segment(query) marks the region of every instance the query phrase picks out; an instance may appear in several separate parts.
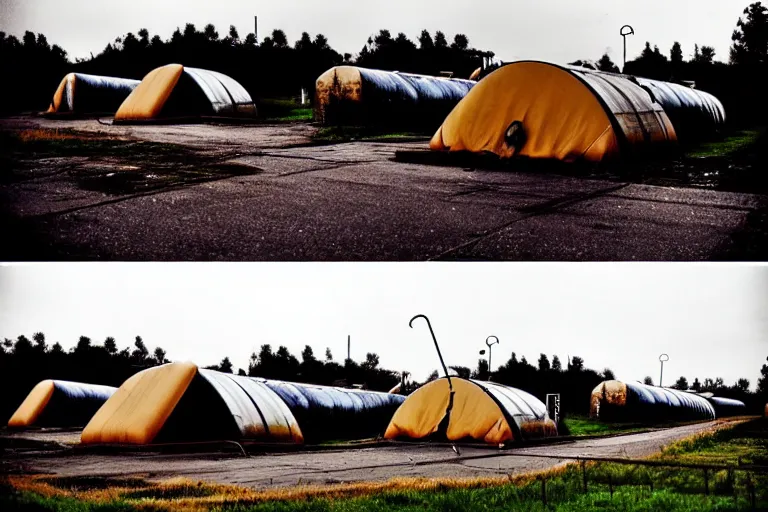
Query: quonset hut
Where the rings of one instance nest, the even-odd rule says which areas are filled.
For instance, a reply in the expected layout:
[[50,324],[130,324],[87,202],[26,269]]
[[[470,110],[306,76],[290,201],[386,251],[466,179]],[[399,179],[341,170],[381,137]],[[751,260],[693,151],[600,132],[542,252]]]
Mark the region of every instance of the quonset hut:
[[115,115],[115,123],[172,121],[196,119],[205,117],[238,118],[256,117],[256,108],[249,94],[241,84],[226,75],[213,71],[187,67],[177,64],[171,64],[156,69],[147,74],[141,82],[120,106]]
[[533,61],[521,61],[504,65],[484,77],[449,114],[430,142],[430,149],[444,151],[490,152],[504,159],[516,156],[572,162],[577,161],[598,162],[664,150],[675,145],[680,134],[694,135],[704,126],[714,129],[724,122],[725,114],[719,101],[711,95],[678,85],[588,69]]
[[171,363],[139,372],[124,383],[115,394],[93,417],[83,431],[81,441],[85,444],[141,444],[214,440],[248,440],[269,443],[301,443],[332,439],[364,438],[383,432],[391,415],[404,400],[402,396],[375,392],[275,381],[260,378],[239,376],[200,368],[191,363]]
[[496,445],[516,441],[557,435],[557,426],[548,416],[545,405],[535,397],[521,390],[494,383],[451,377],[454,394],[451,402],[448,378],[440,378],[424,385],[410,395],[394,414],[385,433],[385,439],[430,439],[456,441],[465,440],[474,440]]
[[43,427],[82,427],[90,420],[93,415],[112,395],[118,389],[113,387],[58,380],[43,380],[35,386],[9,420],[8,426],[12,428]]
[[616,380],[609,380],[602,383],[592,391],[590,403],[590,416],[605,421],[628,421],[645,422],[711,420],[716,418],[715,408],[706,398],[694,393],[647,385],[635,382],[624,382]]
[[317,79],[314,107],[315,120],[324,125],[383,126],[398,126],[412,128],[429,127],[433,130],[476,83],[470,80],[437,77],[369,69],[351,66],[337,66],[328,70]]
[[742,401],[720,397],[712,396],[707,398],[714,408],[715,412],[717,418],[742,415],[746,414],[746,406]]
[[128,79],[100,76],[78,73],[69,73],[63,79],[55,92],[49,108],[46,114],[105,113],[113,114],[141,81]]

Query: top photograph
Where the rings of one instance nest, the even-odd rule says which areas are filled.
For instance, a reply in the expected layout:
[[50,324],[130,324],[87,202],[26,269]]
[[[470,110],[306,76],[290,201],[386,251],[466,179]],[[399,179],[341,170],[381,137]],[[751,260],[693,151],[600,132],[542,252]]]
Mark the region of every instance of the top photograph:
[[0,261],[768,261],[768,100],[764,79],[768,74],[768,2],[728,1],[615,3],[607,0],[534,2],[485,0],[465,3],[331,0],[327,2],[221,0],[217,2],[68,0],[66,9],[46,0],[0,0],[0,206]]

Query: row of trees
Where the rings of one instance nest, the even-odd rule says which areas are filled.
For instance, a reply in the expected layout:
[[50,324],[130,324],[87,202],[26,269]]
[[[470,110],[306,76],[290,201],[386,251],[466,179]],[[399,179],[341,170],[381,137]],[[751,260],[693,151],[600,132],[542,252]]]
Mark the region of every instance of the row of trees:
[[[622,73],[667,81],[694,81],[697,88],[708,91],[722,100],[730,118],[734,117],[737,122],[761,120],[766,112],[766,106],[761,79],[768,70],[768,9],[760,1],[749,5],[737,22],[731,37],[732,43],[726,63],[716,60],[716,53],[713,47],[695,44],[691,56],[686,60],[682,46],[678,41],[674,42],[667,55],[661,52],[659,47],[648,42],[638,57],[627,62]],[[590,67],[603,71],[619,73],[619,67],[605,54],[595,62],[587,60],[579,60],[569,64]]]
[[[457,33],[451,40],[440,30],[432,34],[424,29],[414,41],[401,32],[395,35],[385,28],[369,38],[357,55],[341,54],[332,48],[323,33],[312,36],[305,32],[291,45],[283,30],[276,30],[259,42],[252,32],[241,38],[234,25],[223,35],[210,23],[201,30],[189,22],[165,40],[144,28],[117,38],[96,55],[70,63],[63,48],[48,43],[44,35],[26,32],[21,41],[0,31],[0,70],[14,79],[0,81],[0,113],[46,108],[53,91],[65,72],[72,71],[140,79],[153,68],[173,62],[220,71],[240,81],[254,98],[296,96],[301,88],[313,90],[315,79],[329,67],[345,63],[380,69],[436,75],[443,71],[452,71],[456,77],[466,77],[494,53],[473,49],[466,35]],[[727,64],[715,61],[716,55],[712,46],[695,46],[691,57],[686,61],[681,45],[675,42],[667,55],[648,42],[639,56],[626,64],[625,73],[666,80],[692,80],[701,88],[721,98],[730,114],[738,120],[762,119],[765,112],[761,81],[768,67],[768,9],[759,1],[748,6],[736,23]],[[593,64],[597,69],[618,72],[618,67],[606,54]],[[592,61],[575,61],[579,64]]]
[[242,38],[233,25],[223,36],[212,23],[199,30],[194,24],[188,23],[182,28],[177,28],[166,41],[144,29],[118,37],[97,54],[71,63],[62,47],[48,45],[45,36],[27,31],[21,41],[0,31],[0,69],[16,79],[2,81],[3,92],[0,96],[0,113],[33,109],[42,110],[46,108],[58,83],[67,71],[140,79],[155,67],[176,62],[189,66],[215,70],[233,77],[248,90],[253,98],[297,96],[302,88],[313,91],[315,81],[320,74],[333,66],[346,63],[381,69],[406,71],[434,75],[446,70],[465,77],[482,64],[482,58],[493,54],[472,49],[465,35],[457,34],[449,45],[445,35],[438,31],[434,37],[426,30],[421,33],[418,46],[402,32],[393,37],[387,29],[370,38],[355,59],[349,52],[342,55],[331,47],[323,33],[312,36],[305,31],[292,45],[282,30],[275,30],[260,42],[252,32]]

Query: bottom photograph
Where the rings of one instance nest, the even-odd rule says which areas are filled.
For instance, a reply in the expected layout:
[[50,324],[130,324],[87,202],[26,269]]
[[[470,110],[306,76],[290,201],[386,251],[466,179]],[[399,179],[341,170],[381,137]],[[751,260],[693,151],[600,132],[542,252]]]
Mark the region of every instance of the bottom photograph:
[[621,264],[323,264],[297,263],[209,264],[46,264],[0,264],[0,510],[146,510],[235,511],[318,510],[768,510],[768,265]]

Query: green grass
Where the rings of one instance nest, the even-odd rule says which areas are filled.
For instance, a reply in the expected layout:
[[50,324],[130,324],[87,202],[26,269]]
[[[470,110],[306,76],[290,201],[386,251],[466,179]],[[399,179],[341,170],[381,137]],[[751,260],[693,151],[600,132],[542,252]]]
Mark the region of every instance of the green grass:
[[628,433],[640,431],[647,429],[648,425],[620,423],[607,423],[580,416],[569,416],[564,421],[570,435],[576,436],[593,435],[603,435],[621,433]]
[[313,140],[317,142],[336,143],[354,141],[376,141],[381,140],[388,141],[418,139],[427,139],[431,134],[417,132],[397,131],[388,131],[379,129],[364,127],[343,126],[322,127],[313,135]]
[[[750,489],[755,490],[755,509],[765,510],[768,506],[768,475],[748,474],[744,471],[710,470],[707,474],[708,495],[704,493],[705,477],[702,469],[604,463],[589,463],[582,466],[573,464],[563,469],[509,483],[492,484],[478,480],[462,487],[439,486],[430,488],[401,486],[387,491],[365,492],[348,495],[331,493],[293,499],[283,497],[266,501],[252,494],[231,494],[217,502],[194,501],[199,495],[205,500],[227,491],[221,487],[210,486],[214,493],[206,492],[206,484],[192,485],[188,483],[151,489],[124,489],[97,503],[77,501],[68,496],[46,497],[27,491],[0,498],[0,510],[62,510],[66,511],[127,510],[132,506],[153,510],[177,509],[204,510],[208,504],[216,511],[259,512],[302,511],[306,512],[391,511],[460,511],[483,510],[555,511],[616,510],[636,512],[662,510],[666,512],[750,510]],[[768,421],[756,420],[732,428],[694,437],[665,448],[654,460],[680,462],[704,462],[715,465],[730,464],[735,467],[734,461],[764,464],[768,453]],[[584,474],[588,485],[584,491]],[[543,503],[542,488],[546,499]]]
[[310,105],[304,105],[292,98],[264,98],[258,101],[257,107],[260,119],[266,122],[312,121],[313,116],[313,111]]
[[707,142],[691,147],[686,153],[686,157],[693,158],[726,157],[748,149],[755,145],[762,132],[761,130],[751,129],[753,130],[743,130],[737,131],[728,135],[721,140]]

